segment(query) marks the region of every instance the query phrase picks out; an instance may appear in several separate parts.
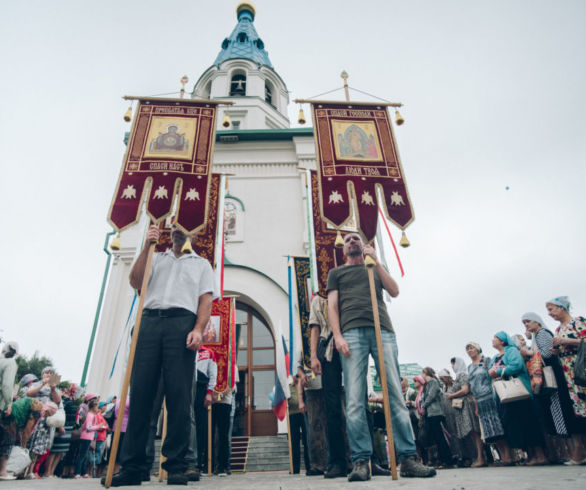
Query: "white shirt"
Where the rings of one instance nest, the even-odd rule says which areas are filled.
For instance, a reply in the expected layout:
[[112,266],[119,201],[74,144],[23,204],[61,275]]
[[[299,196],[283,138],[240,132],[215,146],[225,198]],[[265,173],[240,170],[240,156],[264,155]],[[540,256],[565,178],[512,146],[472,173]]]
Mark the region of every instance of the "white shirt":
[[165,252],[154,254],[151,271],[145,300],[144,308],[155,309],[183,308],[197,314],[200,296],[207,293],[211,293],[214,299],[218,296],[216,291],[213,272],[208,261],[195,253],[185,254],[177,258],[171,249]]

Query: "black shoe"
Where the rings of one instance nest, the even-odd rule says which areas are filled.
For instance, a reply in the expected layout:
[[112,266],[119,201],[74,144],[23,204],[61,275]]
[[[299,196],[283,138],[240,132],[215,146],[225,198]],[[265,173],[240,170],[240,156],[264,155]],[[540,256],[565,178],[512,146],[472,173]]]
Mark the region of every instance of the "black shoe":
[[428,477],[432,477],[436,475],[436,471],[433,467],[425,466],[420,462],[413,456],[412,456],[405,459],[401,464],[401,468],[400,473],[401,477],[418,477],[423,478]]
[[198,469],[194,467],[189,467],[185,472],[185,474],[188,479],[188,481],[194,481],[196,482],[200,480],[200,473]]
[[170,473],[168,474],[167,483],[169,485],[187,485],[188,483],[188,477],[183,473]]
[[333,466],[324,473],[324,478],[332,479],[333,478],[346,477],[347,473],[345,469],[341,466],[337,464],[334,464]]
[[[111,485],[113,487],[128,486],[141,485],[141,481],[142,479],[140,473],[131,473],[122,471],[114,475],[113,474]],[[100,481],[102,485],[106,486],[105,485],[106,476],[103,476]]]
[[308,468],[310,469],[306,470],[306,476],[316,476],[323,475],[324,473],[323,471],[313,468]]
[[352,482],[355,481],[365,481],[370,480],[370,472],[369,467],[367,461],[359,461],[355,463],[351,472],[348,476],[348,481]]
[[389,476],[391,475],[391,471],[387,469],[382,467],[376,463],[372,463],[371,467],[372,469],[372,475],[375,476]]
[[144,471],[141,476],[142,481],[145,482],[149,482],[150,480],[150,471]]

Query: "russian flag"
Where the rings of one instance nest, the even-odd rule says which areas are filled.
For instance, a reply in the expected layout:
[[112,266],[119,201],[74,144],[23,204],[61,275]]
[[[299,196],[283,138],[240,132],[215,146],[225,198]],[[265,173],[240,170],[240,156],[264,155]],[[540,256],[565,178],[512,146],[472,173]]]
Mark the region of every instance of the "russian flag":
[[280,347],[278,341],[276,346],[277,350],[276,374],[275,385],[273,391],[270,395],[272,410],[279,420],[284,420],[287,410],[287,400],[290,396],[290,393],[288,380],[290,372],[289,371],[289,354],[284,337],[281,335],[282,342]]

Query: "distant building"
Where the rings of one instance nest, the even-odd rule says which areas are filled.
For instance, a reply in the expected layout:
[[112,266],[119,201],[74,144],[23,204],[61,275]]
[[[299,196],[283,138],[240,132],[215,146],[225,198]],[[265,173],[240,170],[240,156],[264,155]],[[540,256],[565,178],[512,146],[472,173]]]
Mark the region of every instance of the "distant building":
[[413,378],[418,375],[421,375],[423,368],[422,366],[416,363],[408,363],[399,365],[400,369],[400,375],[407,378],[412,386],[413,384]]

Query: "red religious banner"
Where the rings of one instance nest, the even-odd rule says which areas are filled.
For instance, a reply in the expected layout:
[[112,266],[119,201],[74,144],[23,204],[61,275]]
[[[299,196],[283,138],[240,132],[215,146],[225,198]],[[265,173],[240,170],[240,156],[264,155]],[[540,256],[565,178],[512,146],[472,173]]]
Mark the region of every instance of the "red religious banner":
[[[192,244],[195,252],[209,261],[214,268],[214,258],[217,234],[218,213],[221,174],[211,174],[211,179],[209,195],[208,215],[205,227],[196,234],[194,243]],[[156,246],[156,252],[163,252],[172,247],[170,235],[170,224],[166,223],[161,233],[160,239]]]
[[212,310],[210,320],[204,330],[203,341],[203,345],[214,352],[215,358],[217,365],[217,379],[215,391],[219,393],[227,389],[231,373],[230,368],[231,363],[230,358],[232,331],[231,311],[233,310],[232,305],[233,298],[226,298],[214,300],[212,304]]
[[325,298],[326,294],[327,279],[329,270],[343,264],[343,252],[341,248],[335,248],[335,241],[337,232],[333,227],[321,219],[319,200],[319,185],[317,171],[311,171],[311,187],[314,235],[315,251],[315,255],[317,264],[318,294]]
[[174,198],[178,197],[175,223],[189,233],[202,229],[205,225],[207,214],[210,169],[215,132],[216,103],[208,101],[203,102],[186,99],[161,99],[144,97],[139,100],[122,169],[109,213],[109,220],[118,232],[138,221],[143,197],[147,199],[147,213],[156,224],[172,212]]
[[356,228],[371,242],[376,235],[377,221],[377,199],[376,190],[380,189],[383,196],[382,206],[388,218],[404,230],[414,218],[389,116],[385,105],[334,102],[330,103],[314,102],[312,105],[319,173],[321,214],[323,219],[339,229],[352,219],[352,201],[356,209]]

